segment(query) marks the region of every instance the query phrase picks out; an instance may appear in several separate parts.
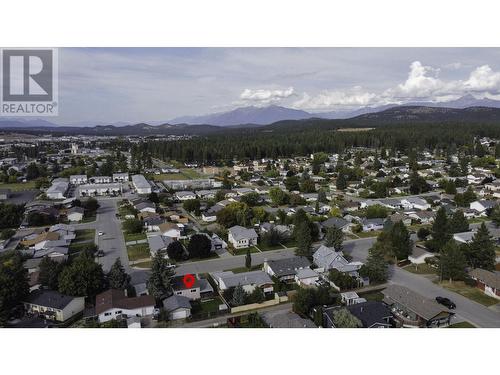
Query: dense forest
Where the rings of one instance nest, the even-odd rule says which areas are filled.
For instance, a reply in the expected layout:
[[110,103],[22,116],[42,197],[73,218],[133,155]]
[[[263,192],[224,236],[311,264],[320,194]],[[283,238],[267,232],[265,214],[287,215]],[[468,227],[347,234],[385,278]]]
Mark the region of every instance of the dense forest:
[[192,139],[172,142],[164,141],[149,141],[145,146],[153,156],[165,160],[170,159],[208,163],[232,160],[233,158],[242,159],[289,157],[304,155],[319,152],[337,153],[352,147],[379,147],[406,152],[410,150],[439,149],[452,153],[463,146],[472,149],[475,137],[500,138],[500,126],[496,124],[449,123],[437,124],[397,124],[383,125],[371,130],[349,131],[339,131],[327,122],[319,120],[315,125],[313,119],[302,123],[302,127],[289,128],[276,126],[251,129],[228,130],[223,134],[200,136]]

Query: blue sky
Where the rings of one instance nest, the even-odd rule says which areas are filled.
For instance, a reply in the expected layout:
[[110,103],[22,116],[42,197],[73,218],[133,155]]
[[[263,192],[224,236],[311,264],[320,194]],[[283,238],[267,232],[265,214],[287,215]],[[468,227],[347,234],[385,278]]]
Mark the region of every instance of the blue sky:
[[316,112],[416,101],[446,101],[470,93],[478,97],[500,98],[500,48],[457,48],[60,48],[59,53],[59,117],[50,120],[62,124],[167,121],[178,116],[207,114],[250,105],[262,106],[273,104]]

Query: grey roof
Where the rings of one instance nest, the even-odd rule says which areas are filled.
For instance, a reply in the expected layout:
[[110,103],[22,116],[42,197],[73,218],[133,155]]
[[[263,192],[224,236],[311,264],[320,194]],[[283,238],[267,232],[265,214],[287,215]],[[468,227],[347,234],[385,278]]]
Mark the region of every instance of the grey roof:
[[297,270],[303,268],[309,267],[310,263],[308,259],[304,257],[293,257],[289,258],[266,261],[269,267],[274,273],[278,277],[290,275],[295,275]]
[[326,228],[330,228],[335,227],[340,229],[343,228],[349,224],[349,222],[342,218],[332,217],[322,222],[321,225]]
[[248,229],[244,227],[240,226],[234,226],[228,229],[234,239],[237,241],[243,239],[253,238],[257,238],[258,236],[254,229]]
[[158,236],[151,236],[147,238],[151,254],[156,254],[159,250],[166,249],[170,243],[175,241],[170,237],[162,236],[160,235],[156,235]]
[[266,284],[275,284],[269,276],[269,275],[262,271],[258,270],[256,271],[246,272],[235,274],[231,272],[214,273],[213,275],[217,278],[220,278],[228,288],[235,287],[239,285],[247,285],[254,284],[259,286]]
[[318,275],[319,274],[315,271],[309,268],[305,268],[297,271],[297,278],[302,279],[306,278],[317,277]]
[[47,307],[49,307],[60,310],[65,308],[73,299],[79,297],[68,296],[60,293],[56,291],[48,290],[36,290],[30,294],[26,302],[36,305]]
[[75,213],[79,213],[83,214],[84,213],[84,209],[80,207],[76,206],[77,207],[72,207],[72,208],[68,210],[68,215]]
[[488,286],[492,287],[496,289],[500,289],[500,273],[497,271],[493,272],[478,268],[476,268],[469,272],[470,276],[484,283]]
[[214,292],[214,290],[211,284],[205,279],[200,279],[198,280],[200,288],[200,293],[209,293]]
[[414,244],[413,249],[412,247],[412,252],[411,256],[416,258],[425,255],[430,254],[432,255],[426,248],[420,245]]
[[353,304],[346,307],[348,311],[362,322],[364,328],[368,328],[378,323],[381,324],[388,324],[386,320],[392,317],[392,315],[388,307],[383,303],[379,301],[368,301],[363,303]]
[[357,262],[348,262],[344,257],[342,252],[336,252],[334,248],[321,245],[316,251],[313,255],[313,261],[318,267],[322,267],[326,270],[332,269],[336,269],[342,272],[349,272],[358,270],[361,266],[361,263]]
[[133,175],[132,177],[132,181],[136,188],[150,188],[150,185],[146,179],[143,175]]
[[166,311],[169,312],[175,311],[175,310],[183,308],[187,309],[191,309],[190,299],[187,297],[182,296],[178,295],[172,295],[164,300],[163,302],[163,306]]
[[397,303],[412,311],[419,316],[427,320],[431,319],[443,312],[449,312],[444,307],[433,300],[428,299],[413,291],[401,285],[392,284],[382,291],[384,295],[384,302],[389,305]]
[[262,314],[262,317],[267,324],[272,328],[317,328],[315,324],[311,320],[302,318],[297,314],[293,312],[286,312],[278,311],[276,312],[267,312]]

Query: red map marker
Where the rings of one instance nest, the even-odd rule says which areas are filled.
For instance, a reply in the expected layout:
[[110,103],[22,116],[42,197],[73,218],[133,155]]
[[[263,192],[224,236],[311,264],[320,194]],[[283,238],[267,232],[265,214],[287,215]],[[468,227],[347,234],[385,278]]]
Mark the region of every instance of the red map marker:
[[191,274],[186,274],[183,278],[183,282],[186,288],[190,288],[194,285],[195,281],[195,277]]

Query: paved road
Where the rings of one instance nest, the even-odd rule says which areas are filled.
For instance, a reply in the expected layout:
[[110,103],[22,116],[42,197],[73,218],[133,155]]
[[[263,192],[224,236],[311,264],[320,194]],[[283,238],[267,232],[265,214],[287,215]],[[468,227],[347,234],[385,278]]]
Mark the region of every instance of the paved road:
[[[496,327],[500,328],[500,314],[495,308],[488,308],[465,297],[434,284],[431,280],[421,275],[417,275],[395,266],[390,266],[390,278],[389,282],[405,286],[428,298],[433,299],[437,296],[447,297],[456,303],[457,307],[454,311],[456,315],[452,320],[456,322],[466,320],[480,327]],[[365,261],[368,254],[368,250],[375,241],[375,239],[366,239],[364,240],[356,240],[345,244],[345,252],[351,255],[354,260]]]
[[[228,318],[238,316],[249,314],[247,310],[246,312],[237,313],[233,314],[225,315],[218,317],[201,321],[195,322],[186,323],[181,326],[183,328],[200,328],[215,327],[221,324],[225,324]],[[258,309],[259,313],[266,312],[282,312],[284,313],[292,311],[292,303],[285,303],[283,304],[276,305],[261,309]]]
[[[120,258],[122,264],[127,271],[130,272],[129,263],[124,238],[122,233],[120,220],[116,218],[117,208],[117,202],[123,198],[98,198],[100,207],[97,211],[96,222],[74,225],[76,229],[95,229],[96,231],[96,241],[99,250],[105,252],[103,257],[97,258],[99,263],[102,265],[105,272],[109,271],[116,258]],[[105,234],[99,237],[97,234],[100,230]]]

